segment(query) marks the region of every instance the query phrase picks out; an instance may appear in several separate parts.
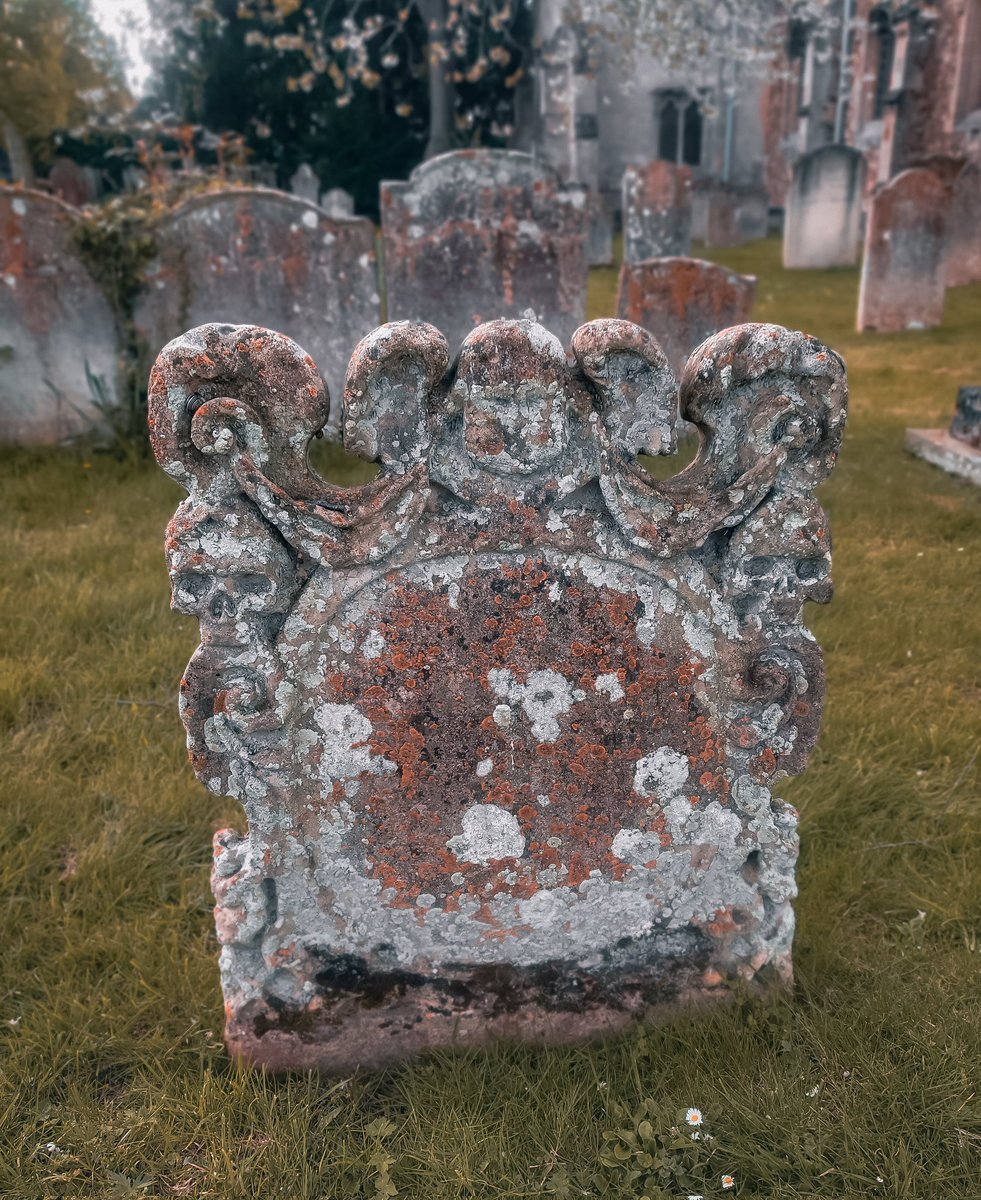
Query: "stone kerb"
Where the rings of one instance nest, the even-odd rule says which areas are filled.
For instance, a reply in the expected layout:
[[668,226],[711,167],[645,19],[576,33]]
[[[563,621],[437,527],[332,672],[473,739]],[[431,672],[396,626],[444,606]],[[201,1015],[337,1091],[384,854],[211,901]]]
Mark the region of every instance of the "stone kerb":
[[692,233],[692,173],[690,168],[662,160],[656,160],[642,166],[632,165],[625,169],[622,182],[622,201],[625,261],[634,262],[665,256],[684,256],[690,254]]
[[[19,444],[53,444],[89,429],[101,417],[94,400],[112,405],[118,401],[120,338],[111,308],[76,249],[72,234],[80,214],[54,197],[28,190],[0,187],[0,442]],[[101,382],[102,394],[96,398],[85,371]]]
[[953,180],[950,205],[948,213],[945,276],[947,286],[959,286],[981,281],[981,165],[969,162]]
[[617,316],[642,326],[653,334],[664,351],[675,374],[680,375],[691,352],[712,334],[749,320],[756,289],[756,277],[742,275],[715,263],[688,257],[663,257],[639,263],[623,263],[620,271],[617,301]]
[[783,246],[783,261],[786,268],[824,268],[853,265],[857,262],[866,171],[865,157],[859,150],[843,145],[834,144],[821,147],[802,156],[794,165],[792,181],[787,200]]
[[333,401],[332,424],[338,423],[345,368],[355,345],[381,319],[373,224],[363,219],[331,218],[313,204],[283,192],[256,188],[207,193],[188,201],[154,227],[160,254],[147,273],[147,284],[136,308],[135,321],[147,346],[161,346],[190,325],[212,322],[238,324],[248,320],[286,333],[312,355],[323,372]]
[[967,479],[974,484],[981,486],[981,387],[961,387],[958,392],[955,414],[949,429],[906,429],[906,447],[912,453],[953,474]]
[[388,316],[427,321],[439,327],[454,345],[481,321],[502,317],[517,317],[531,308],[547,328],[566,341],[585,317],[588,272],[587,249],[590,216],[584,187],[563,185],[557,173],[545,164],[519,152],[480,150],[453,152],[428,161],[414,170],[408,181],[381,183],[381,203]]
[[346,377],[344,447],[381,467],[373,482],[353,490],[329,485],[307,467],[306,446],[327,415],[317,367],[292,340],[261,328],[205,325],[162,350],[149,385],[152,441],[160,465],[189,492],[167,530],[174,608],[200,618],[201,639],[182,680],[181,706],[193,769],[210,791],[242,801],[249,831],[216,834],[213,880],[229,1048],[236,1058],[272,1069],[313,1068],[346,1074],[438,1046],[479,1044],[499,1035],[556,1043],[612,1032],[647,1014],[730,997],[732,981],[756,991],[790,980],[798,816],[772,789],[804,768],[817,738],[826,679],[820,649],[801,621],[805,601],[831,599],[829,528],[812,491],[833,469],[847,413],[844,364],[809,336],[770,325],[741,325],[710,338],[689,360],[680,384],[683,413],[702,434],[696,462],[668,481],[654,479],[635,456],[672,453],[677,384],[655,338],[631,323],[611,318],[579,327],[568,348],[533,320],[498,320],[469,331],[458,353],[432,325],[402,321],[377,328],[356,349]]
[[858,308],[857,329],[890,332],[931,327],[941,324],[945,297],[944,267],[947,215],[950,192],[944,181],[931,171],[916,168],[903,172],[875,193],[871,205],[863,259]]

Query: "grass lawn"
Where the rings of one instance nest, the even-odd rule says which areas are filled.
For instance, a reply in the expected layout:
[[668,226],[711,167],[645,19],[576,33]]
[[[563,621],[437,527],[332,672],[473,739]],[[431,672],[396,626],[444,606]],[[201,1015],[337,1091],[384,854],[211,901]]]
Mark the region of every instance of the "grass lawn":
[[[182,492],[153,465],[83,449],[7,453],[0,459],[5,570],[0,578],[0,775],[3,803],[0,831],[0,1197],[36,1200],[49,1197],[462,1198],[687,1196],[957,1198],[981,1197],[981,789],[981,491],[903,453],[904,427],[948,424],[958,384],[981,383],[981,285],[951,291],[942,329],[888,336],[854,333],[858,271],[784,273],[775,239],[714,256],[760,277],[756,318],[808,330],[842,352],[848,365],[853,410],[841,462],[822,494],[834,522],[836,601],[809,614],[829,664],[824,732],[808,772],[782,789],[803,815],[795,994],[768,1006],[749,1002],[584,1048],[545,1051],[503,1045],[489,1053],[439,1054],[385,1075],[274,1080],[230,1069],[221,1041],[222,1013],[208,879],[211,831],[242,819],[237,804],[207,794],[187,765],[176,702],[177,680],[198,638],[195,622],[169,613],[162,530]],[[715,1140],[694,1142],[670,1132],[689,1105],[698,1105]],[[616,275],[594,271],[591,316],[611,315]],[[357,469],[330,450],[321,456],[337,480]],[[734,1175],[736,1191],[722,1191],[722,1173]],[[664,1187],[630,1178],[635,1167]]]

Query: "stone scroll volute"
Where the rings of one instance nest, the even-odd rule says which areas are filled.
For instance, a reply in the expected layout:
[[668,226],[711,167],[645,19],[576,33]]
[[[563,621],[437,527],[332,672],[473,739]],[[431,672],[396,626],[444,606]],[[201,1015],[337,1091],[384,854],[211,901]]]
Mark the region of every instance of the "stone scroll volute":
[[377,328],[355,350],[344,389],[345,447],[380,466],[363,488],[335,488],[307,467],[306,445],[327,419],[328,399],[313,362],[286,337],[252,327],[201,326],[163,349],[151,380],[151,423],[157,460],[190,492],[167,531],[174,607],[201,620],[201,642],[184,675],[181,704],[193,766],[207,788],[241,800],[249,831],[217,834],[213,878],[230,1051],[264,1067],[342,1070],[388,1063],[429,1047],[506,1036],[560,1042],[620,1028],[647,1011],[724,994],[733,979],[761,986],[790,978],[797,814],[770,791],[776,780],[803,770],[817,735],[825,683],[821,651],[802,623],[804,601],[831,598],[829,529],[812,489],[832,470],[844,427],[847,388],[841,358],[810,337],[770,325],[742,325],[711,338],[690,357],[679,386],[682,411],[703,437],[695,462],[666,482],[652,477],[639,454],[672,454],[679,389],[652,335],[624,320],[594,321],[578,329],[568,350],[530,319],[478,325],[456,352],[433,326],[404,321]]

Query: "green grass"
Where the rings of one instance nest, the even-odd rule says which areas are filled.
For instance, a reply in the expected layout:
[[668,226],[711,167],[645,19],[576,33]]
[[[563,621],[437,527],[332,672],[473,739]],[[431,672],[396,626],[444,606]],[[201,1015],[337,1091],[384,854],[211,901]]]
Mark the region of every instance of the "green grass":
[[[836,601],[809,614],[829,661],[828,701],[822,738],[808,771],[783,791],[802,810],[797,989],[787,1002],[743,1003],[589,1047],[544,1051],[503,1045],[486,1054],[440,1054],[394,1072],[330,1082],[304,1077],[276,1081],[229,1068],[221,1042],[222,1015],[208,881],[211,831],[240,817],[236,804],[209,796],[187,766],[176,706],[176,682],[197,638],[193,623],[169,612],[161,533],[181,493],[153,466],[75,450],[4,455],[0,707],[3,820],[0,826],[0,1197],[33,1200],[50,1197],[405,1197],[422,1198],[721,1196],[720,1173],[731,1170],[743,1198],[981,1197],[981,836],[979,832],[981,492],[903,453],[903,428],[947,424],[958,384],[981,382],[981,286],[951,291],[942,329],[894,336],[855,335],[856,271],[783,273],[774,240],[715,256],[760,278],[756,318],[807,329],[844,353],[849,369],[853,412],[840,465],[822,493],[834,522]],[[615,1158],[618,1145],[630,1165],[709,1154],[706,1183],[644,1193]],[[716,1141],[673,1151],[670,1129],[687,1105],[700,1105]],[[591,316],[611,313],[614,272],[594,272]],[[352,477],[352,468],[329,450],[322,456],[336,478]]]

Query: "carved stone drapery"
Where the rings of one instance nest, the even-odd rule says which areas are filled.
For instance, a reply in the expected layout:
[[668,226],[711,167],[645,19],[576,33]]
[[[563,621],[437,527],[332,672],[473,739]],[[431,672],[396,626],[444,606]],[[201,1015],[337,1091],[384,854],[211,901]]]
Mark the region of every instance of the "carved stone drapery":
[[199,617],[203,636],[182,680],[181,704],[194,770],[212,792],[239,798],[249,818],[248,834],[218,833],[213,877],[230,1050],[254,1064],[342,1071],[391,1061],[427,1047],[504,1035],[559,1041],[619,1028],[651,1009],[724,994],[732,978],[759,985],[790,978],[797,814],[770,791],[775,780],[802,771],[817,736],[825,682],[821,651],[802,623],[803,601],[831,598],[829,526],[811,491],[832,470],[845,424],[846,384],[841,358],[810,337],[772,325],[742,325],[709,339],[688,360],[679,401],[704,443],[693,465],[665,482],[650,476],[638,455],[672,453],[679,390],[655,338],[625,320],[596,320],[576,330],[570,352],[532,320],[499,320],[475,328],[452,361],[443,335],[425,323],[398,322],[377,328],[354,351],[344,389],[345,447],[381,467],[363,488],[335,488],[306,466],[306,445],[326,420],[329,402],[313,361],[285,337],[256,327],[202,326],[166,346],[151,377],[151,435],[160,465],[190,492],[167,531],[174,608]]

